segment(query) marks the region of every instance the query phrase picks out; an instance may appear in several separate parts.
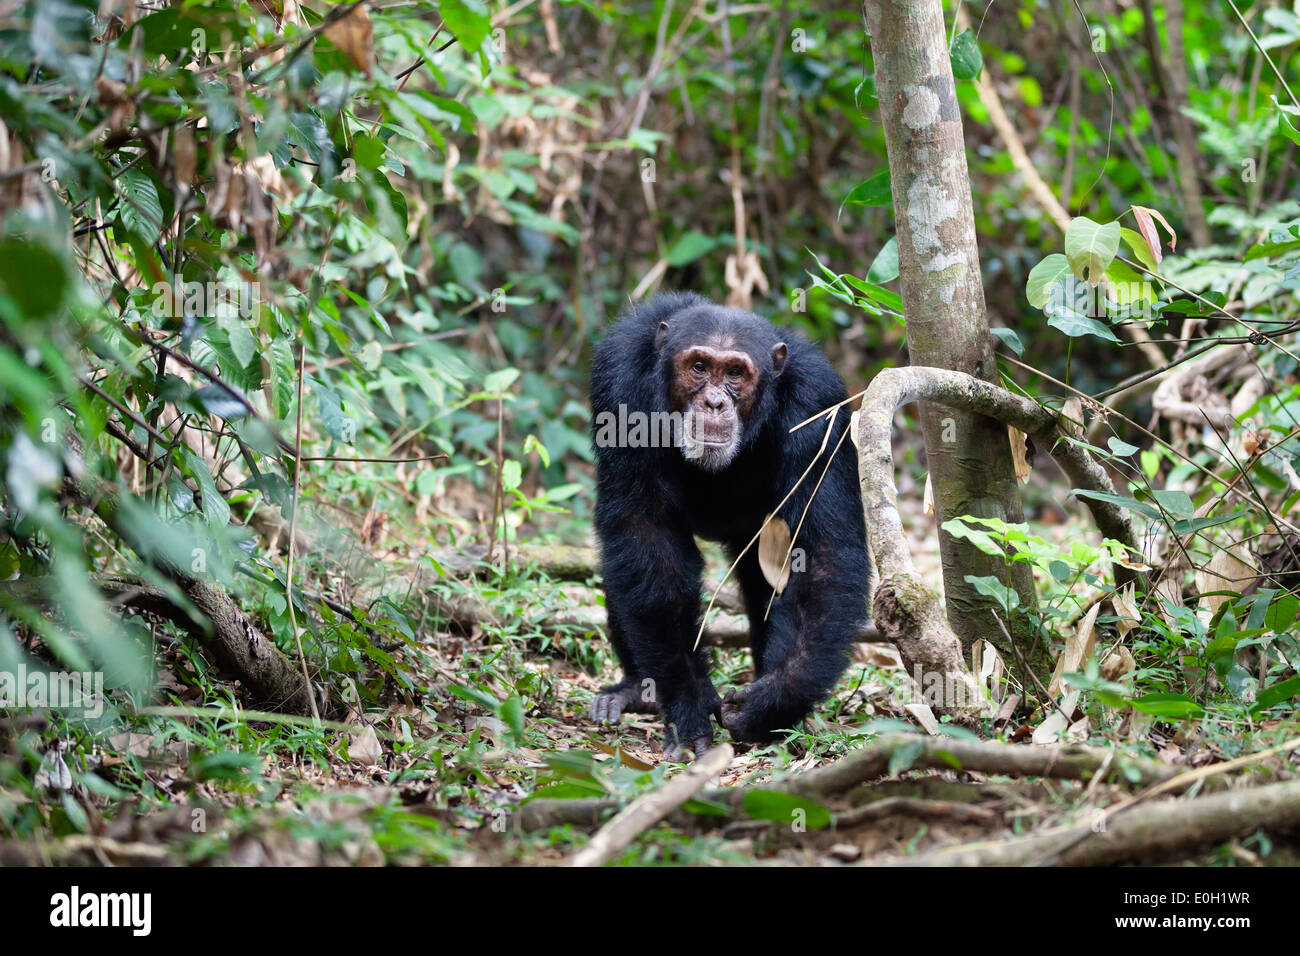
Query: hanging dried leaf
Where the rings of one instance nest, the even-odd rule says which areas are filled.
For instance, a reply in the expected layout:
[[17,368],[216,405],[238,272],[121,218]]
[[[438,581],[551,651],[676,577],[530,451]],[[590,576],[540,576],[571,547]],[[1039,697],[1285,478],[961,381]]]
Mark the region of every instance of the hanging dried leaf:
[[193,131],[188,125],[182,125],[176,130],[173,141],[173,158],[174,170],[177,186],[187,190],[192,185],[196,168],[197,152],[196,143]]
[[782,594],[789,579],[790,569],[789,557],[791,544],[791,536],[789,528],[785,521],[778,516],[772,515],[760,534],[758,545],[758,560],[765,578],[778,595]]
[[1096,602],[1088,611],[1078,625],[1074,634],[1067,638],[1048,687],[1049,695],[1055,698],[1063,692],[1063,679],[1065,675],[1081,671],[1084,662],[1095,654],[1095,625],[1102,603]]
[[939,733],[939,723],[932,710],[928,704],[915,702],[903,705],[904,711],[911,715],[929,735],[936,737]]
[[1058,421],[1059,425],[1063,431],[1077,438],[1082,438],[1085,432],[1084,425],[1084,412],[1081,399],[1077,396],[1072,396],[1064,402]]
[[1162,214],[1153,209],[1136,205],[1132,207],[1139,231],[1150,248],[1154,259],[1158,266],[1162,259],[1161,245],[1158,232],[1155,225],[1154,219],[1158,219],[1170,235],[1170,249],[1175,251],[1177,238],[1176,233]]
[[1247,588],[1257,575],[1257,570],[1249,560],[1249,556],[1241,545],[1237,544],[1225,549],[1216,551],[1206,566],[1197,572],[1197,588],[1211,617],[1230,596],[1223,594],[1212,594],[1207,592],[1225,591],[1239,594]]
[[375,56],[373,38],[373,26],[364,3],[352,9],[349,13],[327,27],[324,32],[326,37],[338,47],[358,69],[363,71],[367,78],[371,77],[375,63]]
[[1135,598],[1135,582],[1131,581],[1115,593],[1113,599],[1114,611],[1117,617],[1117,628],[1121,637],[1125,637],[1132,629],[1140,624],[1141,620]]
[[1027,443],[1025,434],[1012,426],[1008,426],[1008,434],[1016,477],[1019,482],[1024,483],[1028,481],[1032,473],[1032,466],[1029,461]]
[[933,489],[930,475],[927,473],[923,494],[923,514],[927,515],[931,515],[935,514]]

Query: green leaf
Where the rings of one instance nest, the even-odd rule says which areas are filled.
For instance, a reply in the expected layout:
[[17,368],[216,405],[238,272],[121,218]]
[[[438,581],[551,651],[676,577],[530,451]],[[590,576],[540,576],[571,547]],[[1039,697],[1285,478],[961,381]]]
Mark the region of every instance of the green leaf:
[[687,265],[713,249],[716,244],[714,239],[698,231],[691,230],[679,237],[674,243],[666,257],[670,266],[677,267]]
[[1024,352],[1024,346],[1020,338],[1016,332],[1010,328],[996,327],[991,327],[990,331],[1000,342],[1017,356],[1023,356]]
[[1139,712],[1154,716],[1172,719],[1187,719],[1200,717],[1204,712],[1200,704],[1188,696],[1171,693],[1152,693],[1129,701],[1130,705]]
[[521,374],[518,369],[511,367],[501,369],[486,376],[483,385],[483,391],[495,395],[503,395]]
[[522,474],[521,463],[513,459],[507,459],[502,464],[501,473],[502,489],[506,492],[514,491],[520,487]]
[[1116,255],[1121,235],[1121,226],[1117,221],[1101,225],[1086,217],[1077,217],[1070,222],[1065,235],[1065,255],[1076,278],[1098,284]]
[[1008,613],[1014,611],[1019,605],[1019,594],[1012,588],[993,576],[982,576],[966,575],[965,580],[974,586],[980,594],[993,598]]
[[455,35],[461,46],[469,55],[478,52],[491,29],[490,15],[481,0],[442,0],[438,6],[438,13],[449,30]]
[[13,299],[26,317],[41,318],[55,311],[62,303],[69,287],[68,274],[63,259],[41,243],[14,237],[0,242],[0,291]]
[[897,237],[893,236],[884,245],[873,261],[868,271],[867,278],[871,283],[882,283],[891,281],[899,277],[899,262],[897,246]]
[[1279,634],[1289,632],[1293,626],[1300,611],[1300,599],[1292,594],[1281,594],[1269,607],[1265,616],[1265,626],[1270,630]]
[[1059,253],[1054,253],[1047,256],[1031,269],[1026,285],[1026,292],[1029,303],[1036,308],[1041,308],[1048,302],[1052,288],[1071,271],[1067,257]]
[[1247,512],[1243,510],[1231,514],[1214,517],[1210,516],[1195,518],[1188,518],[1175,521],[1172,527],[1173,532],[1178,535],[1186,535],[1212,527],[1228,523],[1243,517]]
[[1187,492],[1179,490],[1157,489],[1151,492],[1152,496],[1162,509],[1180,519],[1189,519],[1195,514],[1195,506]]
[[131,168],[118,175],[116,182],[123,199],[119,212],[123,225],[137,233],[145,244],[152,246],[161,236],[163,213],[161,203],[154,183],[144,172],[136,168]]
[[958,79],[973,79],[979,76],[982,69],[982,55],[978,46],[978,42],[970,28],[964,30],[956,36],[950,50],[950,55],[954,77]]
[[1271,707],[1288,700],[1300,693],[1300,676],[1296,676],[1272,685],[1259,694],[1255,705],[1251,710],[1251,714],[1257,714]]
[[854,188],[844,200],[844,204],[872,206],[886,206],[892,204],[892,193],[889,169],[885,169]]
[[182,448],[187,467],[199,486],[202,500],[204,516],[208,524],[215,528],[223,528],[228,524],[230,517],[229,505],[217,489],[209,468],[205,461],[188,448]]
[[801,820],[808,829],[823,829],[831,823],[831,812],[819,803],[786,792],[760,789],[751,789],[744,795],[743,808],[747,816],[754,819],[789,825]]
[[1072,489],[1070,493],[1077,497],[1105,501],[1126,509],[1131,510],[1150,518],[1160,520],[1162,516],[1158,509],[1151,505],[1119,494],[1094,491],[1087,489]]
[[1121,227],[1121,235],[1124,240],[1140,263],[1153,272],[1157,271],[1157,265],[1150,246],[1143,236],[1135,230]]
[[318,400],[322,423],[328,434],[335,439],[350,444],[355,440],[357,428],[356,420],[343,411],[341,400],[337,393],[323,385],[313,381],[312,386]]
[[1048,324],[1070,337],[1077,337],[1092,335],[1110,342],[1119,343],[1118,339],[1108,326],[1101,322],[1083,315],[1071,309],[1063,309],[1055,310],[1048,318]]

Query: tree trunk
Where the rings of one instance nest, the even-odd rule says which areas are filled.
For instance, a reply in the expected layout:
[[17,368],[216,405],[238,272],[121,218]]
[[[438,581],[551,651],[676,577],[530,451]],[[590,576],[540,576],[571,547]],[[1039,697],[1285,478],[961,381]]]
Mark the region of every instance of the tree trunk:
[[[953,369],[996,383],[996,368],[985,310],[961,120],[948,51],[942,6],[939,0],[871,0],[866,5],[876,83],[889,158],[909,359],[912,365]],[[920,412],[938,522],[964,515],[1023,521],[1006,428],[992,419],[923,402]],[[966,576],[994,576],[1016,588],[1023,609],[1035,606],[1031,569],[1023,563],[1012,566],[940,531],[940,542],[947,615],[966,652],[981,637],[996,645],[1009,667],[1017,668],[1017,658],[991,615],[991,602],[966,581]],[[1012,630],[1031,665],[1042,671],[1048,664],[1046,650],[1022,627]]]
[[1191,119],[1181,111],[1188,101],[1188,81],[1183,31],[1184,9],[1181,0],[1169,0],[1164,4],[1166,28],[1169,49],[1167,63],[1160,56],[1159,33],[1151,0],[1144,0],[1142,5],[1154,73],[1161,78],[1161,86],[1166,94],[1164,105],[1175,136],[1179,188],[1182,193],[1184,218],[1196,247],[1210,246],[1211,236],[1203,208],[1199,177],[1199,149]]

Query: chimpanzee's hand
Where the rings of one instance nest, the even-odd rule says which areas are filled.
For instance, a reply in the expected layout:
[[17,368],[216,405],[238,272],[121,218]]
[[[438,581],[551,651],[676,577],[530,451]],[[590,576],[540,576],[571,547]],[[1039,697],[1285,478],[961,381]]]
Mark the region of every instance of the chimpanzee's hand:
[[749,742],[760,742],[770,739],[769,731],[760,725],[754,704],[756,683],[728,689],[721,701],[720,722],[736,741]]

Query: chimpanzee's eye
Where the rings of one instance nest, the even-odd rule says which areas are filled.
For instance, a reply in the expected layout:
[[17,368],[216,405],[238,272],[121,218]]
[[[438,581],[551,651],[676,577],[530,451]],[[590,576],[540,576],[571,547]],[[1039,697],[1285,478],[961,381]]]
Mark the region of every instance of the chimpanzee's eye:
[[738,378],[742,376],[744,370],[738,365],[733,365],[728,371],[728,375],[734,378]]
[[706,370],[706,366],[704,362],[700,361],[696,361],[693,366],[694,371],[698,373],[702,373]]

